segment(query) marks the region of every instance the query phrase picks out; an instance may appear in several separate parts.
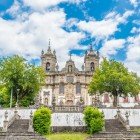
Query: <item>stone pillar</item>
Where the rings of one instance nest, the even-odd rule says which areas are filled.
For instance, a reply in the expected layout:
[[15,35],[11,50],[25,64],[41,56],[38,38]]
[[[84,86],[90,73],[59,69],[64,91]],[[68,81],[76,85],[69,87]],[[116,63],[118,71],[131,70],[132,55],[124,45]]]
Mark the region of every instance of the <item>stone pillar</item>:
[[20,119],[20,116],[18,114],[18,109],[17,111],[18,105],[16,102],[14,113],[14,116],[16,120]]
[[52,102],[52,107],[53,113],[55,111],[56,101],[56,99],[54,95]]
[[33,112],[31,110],[30,115],[29,125],[28,132],[34,132],[33,125]]
[[126,120],[126,128],[128,132],[130,130],[129,119],[129,114],[127,110],[125,114]]
[[[105,120],[105,116],[103,110],[102,111],[102,115],[104,120]],[[107,131],[105,129],[105,123],[102,129],[103,132]]]
[[118,119],[120,115],[120,113],[121,113],[119,108],[118,107],[116,118]]
[[8,126],[8,112],[6,110],[4,115],[5,119],[3,123],[3,132],[7,132]]

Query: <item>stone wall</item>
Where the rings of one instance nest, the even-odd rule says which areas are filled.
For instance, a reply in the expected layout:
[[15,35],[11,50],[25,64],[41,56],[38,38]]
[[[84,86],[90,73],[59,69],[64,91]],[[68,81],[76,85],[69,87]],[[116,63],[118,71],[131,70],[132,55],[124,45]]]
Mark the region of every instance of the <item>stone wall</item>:
[[[61,113],[63,112],[52,113],[52,126],[57,126],[55,125],[62,126],[85,126],[83,119],[83,114],[79,112],[75,113],[76,112],[71,113],[69,112]],[[129,116],[129,120],[130,126],[136,127],[140,126],[140,120],[139,122],[140,116],[140,109],[120,109],[122,115],[125,119],[125,115],[126,111],[128,112]],[[4,114],[6,110],[8,111],[8,120],[13,117],[14,113],[14,109],[4,109],[0,109],[0,127],[4,126],[3,125],[4,118]],[[114,119],[114,117],[117,113],[117,109],[110,109],[107,108],[103,109],[99,109],[104,112],[105,118],[106,119]],[[21,117],[21,119],[29,119],[30,113],[32,110],[34,113],[35,109],[18,109],[18,113]]]

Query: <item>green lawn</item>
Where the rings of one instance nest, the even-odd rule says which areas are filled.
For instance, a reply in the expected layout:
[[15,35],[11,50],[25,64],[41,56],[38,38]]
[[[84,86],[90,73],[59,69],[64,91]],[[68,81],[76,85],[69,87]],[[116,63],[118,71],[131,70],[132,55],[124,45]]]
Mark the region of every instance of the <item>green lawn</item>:
[[133,131],[137,133],[140,133],[140,128],[135,128]]
[[51,134],[46,136],[47,139],[50,140],[86,140],[86,138],[90,135],[83,133],[57,133],[55,134]]

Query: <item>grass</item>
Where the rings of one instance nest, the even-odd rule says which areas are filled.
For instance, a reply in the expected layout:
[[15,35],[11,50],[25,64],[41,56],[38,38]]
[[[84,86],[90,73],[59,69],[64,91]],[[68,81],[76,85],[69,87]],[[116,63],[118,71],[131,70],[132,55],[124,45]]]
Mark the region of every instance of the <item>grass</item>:
[[87,140],[85,139],[89,137],[89,135],[88,134],[82,133],[56,133],[54,134],[55,133],[48,135],[45,137],[49,140]]
[[135,128],[133,131],[137,133],[140,133],[140,128]]

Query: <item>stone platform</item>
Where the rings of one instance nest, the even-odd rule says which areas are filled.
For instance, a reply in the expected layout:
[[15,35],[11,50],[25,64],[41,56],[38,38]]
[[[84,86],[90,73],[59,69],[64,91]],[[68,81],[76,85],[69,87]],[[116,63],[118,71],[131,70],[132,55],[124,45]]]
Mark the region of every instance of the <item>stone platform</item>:
[[122,132],[124,133],[120,132],[103,132],[95,134],[87,139],[88,140],[140,140],[140,134],[132,132]]
[[45,140],[47,139],[37,134],[33,133],[25,132],[27,133],[23,133],[19,132],[21,133],[15,132],[0,132],[0,140]]

